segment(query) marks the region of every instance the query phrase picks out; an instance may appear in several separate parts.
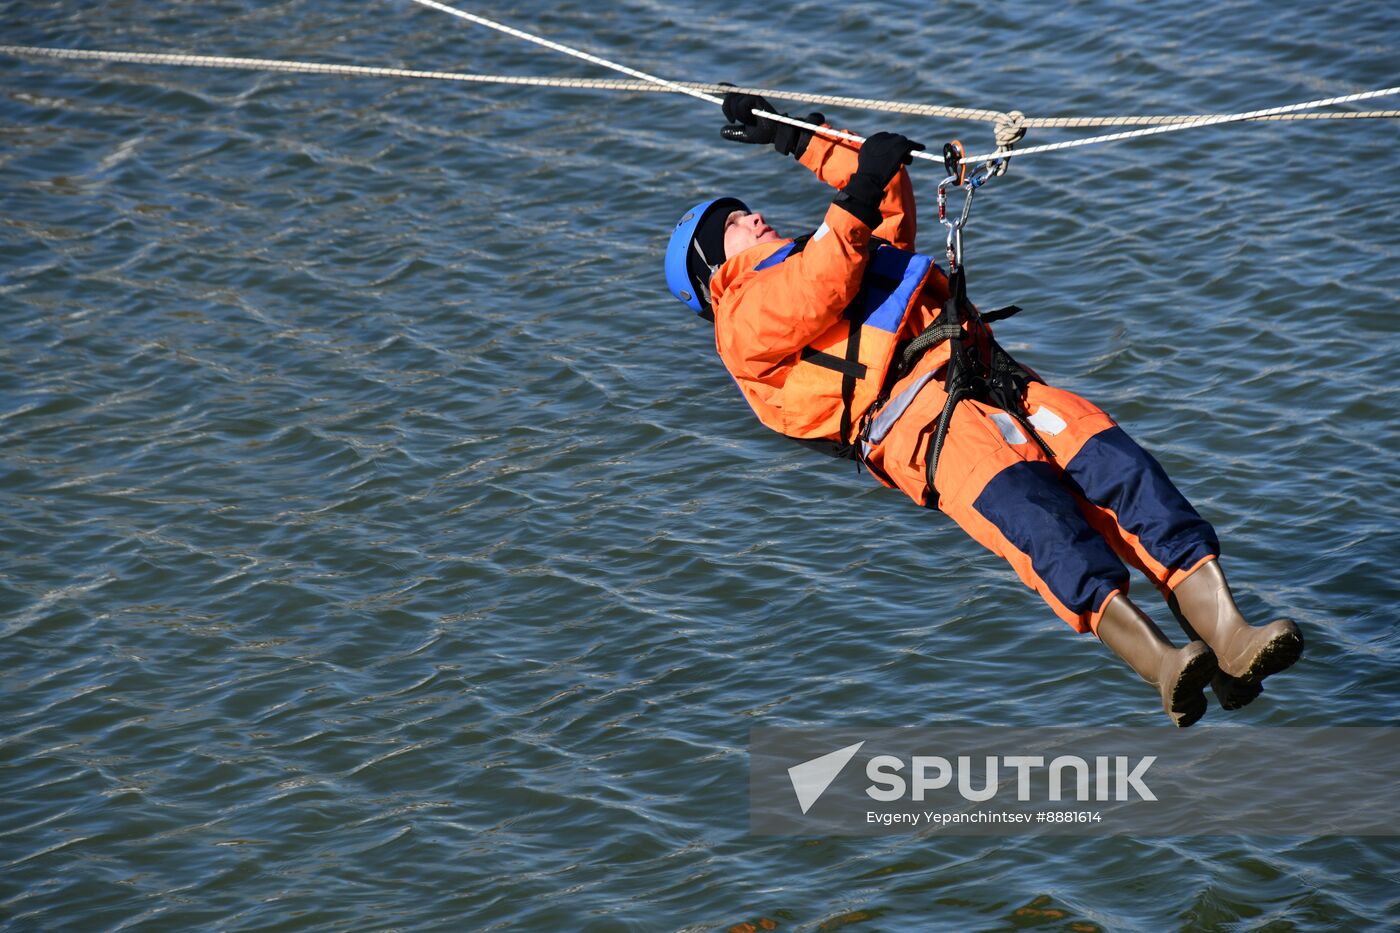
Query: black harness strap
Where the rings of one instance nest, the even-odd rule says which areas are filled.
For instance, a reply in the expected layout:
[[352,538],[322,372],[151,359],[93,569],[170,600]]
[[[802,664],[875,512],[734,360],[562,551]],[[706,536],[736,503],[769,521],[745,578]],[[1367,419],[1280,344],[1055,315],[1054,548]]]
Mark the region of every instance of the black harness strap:
[[849,325],[845,356],[841,357],[821,351],[809,346],[801,350],[800,360],[840,373],[842,377],[841,388],[842,410],[839,430],[843,445],[851,446],[852,436],[854,395],[857,381],[866,377],[868,370],[867,366],[859,361],[860,338],[862,327],[858,320],[852,319]]
[[[849,324],[845,360],[851,367],[844,371],[841,388],[842,400],[842,408],[839,431],[842,444],[852,444],[853,406],[857,379],[865,376],[865,366],[859,362],[859,352],[862,323],[853,316]],[[863,287],[852,307],[862,307],[865,300],[865,291]],[[860,377],[855,374],[855,366],[860,368]]]
[[970,397],[1006,411],[1052,462],[1055,458],[1053,452],[1029,421],[1024,400],[1027,387],[1032,381],[1040,381],[1000,346],[988,331],[984,333],[989,349],[989,359],[985,362],[974,353],[969,353],[967,344],[970,337],[962,323],[977,324],[1008,318],[1022,309],[1013,305],[981,316],[966,298],[964,269],[960,266],[949,279],[950,293],[939,317],[925,333],[938,329],[939,334],[948,334],[950,354],[945,381],[946,401],[937,423],[926,460],[926,474],[929,491],[928,507],[937,508],[938,495],[935,483],[936,470],[954,410],[960,401]]
[[804,361],[835,371],[852,380],[864,378],[868,368],[849,352],[844,358],[821,351],[809,346],[801,351],[800,358]]
[[937,466],[955,408],[960,401],[973,395],[974,374],[965,346],[966,334],[962,326],[968,304],[965,292],[965,278],[963,270],[960,266],[952,275],[949,282],[949,295],[934,326],[948,334],[949,356],[945,379],[945,405],[936,424],[926,459],[926,469],[929,492],[928,506],[936,509],[938,497],[934,480]]
[[985,323],[995,323],[1013,316],[1022,310],[1018,305],[1010,305],[1005,307],[988,312],[982,313],[979,316],[981,321]]
[[[832,370],[841,374],[842,411],[839,430],[841,439],[836,455],[855,458],[852,434],[854,397],[857,381],[866,377],[868,368],[859,359],[862,322],[851,315],[849,325],[844,358],[808,346],[801,351],[800,360]],[[797,238],[785,259],[802,251],[813,236],[809,234]],[[862,306],[866,295],[865,282],[852,304],[852,308]],[[874,283],[892,290],[900,283],[881,276],[881,282]],[[872,238],[871,251],[882,241]]]
[[[842,375],[843,411],[841,425],[842,442],[789,437],[794,441],[817,452],[839,458],[858,459],[853,445],[849,442],[856,381],[867,376],[867,366],[859,361],[859,339],[860,325],[853,321],[847,342],[846,355],[838,356],[822,351],[810,346],[803,348],[800,354],[800,360],[835,371]],[[784,261],[801,252],[813,237],[812,233],[795,238],[792,246],[779,261]]]

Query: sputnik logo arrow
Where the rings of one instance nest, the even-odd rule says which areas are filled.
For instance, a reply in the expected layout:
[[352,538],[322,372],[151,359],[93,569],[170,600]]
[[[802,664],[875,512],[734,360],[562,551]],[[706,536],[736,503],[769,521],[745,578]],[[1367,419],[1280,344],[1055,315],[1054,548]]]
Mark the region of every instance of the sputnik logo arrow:
[[788,773],[803,814],[807,813],[847,764],[863,745],[863,741],[790,767]]

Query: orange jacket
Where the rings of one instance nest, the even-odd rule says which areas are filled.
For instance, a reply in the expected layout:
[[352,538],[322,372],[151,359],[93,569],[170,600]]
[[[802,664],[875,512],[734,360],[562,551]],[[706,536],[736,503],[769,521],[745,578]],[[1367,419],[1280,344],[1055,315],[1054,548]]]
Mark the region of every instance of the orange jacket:
[[[847,346],[853,328],[844,315],[861,292],[871,260],[870,240],[873,235],[908,253],[890,255],[893,259],[913,253],[916,223],[912,184],[903,168],[887,188],[880,209],[883,219],[873,231],[844,208],[833,205],[827,210],[823,226],[801,252],[763,268],[755,268],[793,241],[760,244],[726,260],[714,274],[710,283],[717,351],[757,416],[768,427],[792,437],[850,443],[863,415],[879,396],[898,341],[913,337],[938,316],[947,293],[947,280],[942,270],[932,267],[908,301],[893,331],[860,326],[857,349]],[[822,180],[839,189],[845,185],[857,168],[858,147],[844,141],[814,135],[800,161]],[[856,366],[845,360],[850,348]],[[934,353],[948,354],[945,346]]]

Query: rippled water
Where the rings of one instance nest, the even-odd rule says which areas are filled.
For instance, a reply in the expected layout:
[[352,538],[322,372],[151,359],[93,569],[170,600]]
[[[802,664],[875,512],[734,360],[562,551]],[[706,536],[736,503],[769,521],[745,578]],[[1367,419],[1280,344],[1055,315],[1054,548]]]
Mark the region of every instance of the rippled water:
[[[752,725],[1158,725],[1153,694],[1091,639],[1075,636],[1000,564],[940,517],[763,431],[718,365],[709,334],[664,291],[659,259],[674,218],[701,196],[731,190],[793,233],[815,225],[829,195],[798,166],[718,139],[718,113],[686,98],[3,60],[0,105],[0,381],[0,927],[6,930],[722,930],[767,919],[779,929],[1357,929],[1395,924],[1400,846],[1371,839],[775,839],[747,836],[747,731]],[[1026,160],[979,196],[967,242],[974,298],[1029,308],[999,333],[1050,380],[1103,403],[1152,451],[1222,534],[1232,581],[1251,614],[1289,613],[1307,630],[1308,657],[1245,712],[1212,711],[1201,725],[1390,724],[1396,714],[1397,492],[1395,123],[1353,121],[1216,128]],[[1399,15],[1384,3],[796,5],[734,13],[633,0],[598,7],[494,2],[476,10],[666,75],[1057,114],[1208,112],[1266,106],[1394,84]],[[4,42],[200,52],[524,74],[603,73],[405,2],[0,4]],[[853,129],[897,128],[936,147],[952,135],[986,144],[988,127],[831,110]],[[920,168],[926,245],[934,244],[931,169]],[[1288,777],[1261,761],[1261,781]]]

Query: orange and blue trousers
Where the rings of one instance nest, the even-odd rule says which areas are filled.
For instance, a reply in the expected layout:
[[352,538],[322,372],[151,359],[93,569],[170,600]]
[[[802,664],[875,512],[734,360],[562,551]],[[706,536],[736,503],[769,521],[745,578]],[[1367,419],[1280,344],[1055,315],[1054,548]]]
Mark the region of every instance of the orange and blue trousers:
[[[1056,614],[1078,632],[1094,631],[1110,597],[1129,590],[1128,565],[1136,567],[1165,595],[1204,562],[1219,555],[1217,535],[1169,479],[1162,467],[1101,409],[1076,394],[1033,381],[1027,389],[1024,410],[1054,457],[1049,457],[1009,415],[992,405],[963,399],[954,409],[935,473],[937,506],[978,542],[1010,563],[1022,581],[1039,593]],[[893,387],[890,398],[873,419],[863,453],[872,473],[926,506],[930,496],[926,466],[931,438],[946,401],[939,371],[911,374]]]

